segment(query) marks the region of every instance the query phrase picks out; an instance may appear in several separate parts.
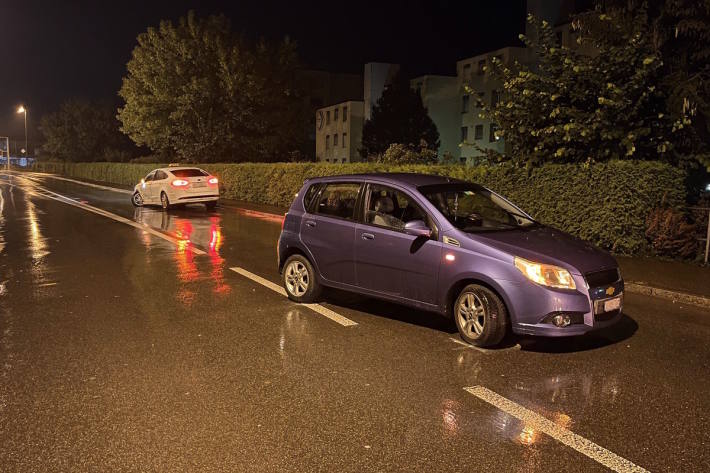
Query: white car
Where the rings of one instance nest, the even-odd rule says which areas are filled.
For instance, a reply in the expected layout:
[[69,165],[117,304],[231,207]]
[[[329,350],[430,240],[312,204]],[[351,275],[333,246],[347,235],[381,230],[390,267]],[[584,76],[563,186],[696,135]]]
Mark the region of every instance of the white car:
[[194,167],[183,167],[171,166],[153,170],[135,186],[132,196],[133,205],[139,207],[145,205],[159,205],[166,210],[172,206],[194,203],[204,203],[208,210],[216,207],[219,197],[219,190],[218,179],[201,169]]

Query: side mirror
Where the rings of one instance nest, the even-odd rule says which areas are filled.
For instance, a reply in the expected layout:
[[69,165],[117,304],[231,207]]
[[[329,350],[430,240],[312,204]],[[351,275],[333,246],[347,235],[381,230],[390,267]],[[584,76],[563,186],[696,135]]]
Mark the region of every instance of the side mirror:
[[425,222],[421,220],[414,220],[405,224],[404,228],[404,232],[410,235],[418,237],[423,237],[430,238],[432,234],[431,229],[427,226]]

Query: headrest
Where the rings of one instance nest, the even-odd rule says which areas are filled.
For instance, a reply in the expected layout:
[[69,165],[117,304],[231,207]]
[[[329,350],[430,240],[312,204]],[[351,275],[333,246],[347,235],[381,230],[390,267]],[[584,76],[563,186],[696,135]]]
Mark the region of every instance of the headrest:
[[389,213],[394,210],[394,206],[393,202],[391,198],[387,196],[379,196],[376,201],[374,208],[375,212],[384,213]]

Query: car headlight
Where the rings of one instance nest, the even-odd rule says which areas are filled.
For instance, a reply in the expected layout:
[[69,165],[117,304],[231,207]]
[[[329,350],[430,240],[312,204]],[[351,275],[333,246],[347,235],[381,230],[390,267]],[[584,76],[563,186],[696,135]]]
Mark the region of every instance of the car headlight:
[[569,289],[576,289],[575,283],[570,273],[566,269],[552,265],[537,263],[515,256],[514,263],[517,269],[530,280],[538,284],[556,288]]

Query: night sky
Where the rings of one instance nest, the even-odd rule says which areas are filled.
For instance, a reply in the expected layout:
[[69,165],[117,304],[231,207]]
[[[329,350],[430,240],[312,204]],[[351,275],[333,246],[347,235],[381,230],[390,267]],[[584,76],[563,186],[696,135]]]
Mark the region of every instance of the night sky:
[[453,2],[449,1],[371,2],[307,2],[262,0],[258,2],[198,1],[177,0],[169,1],[16,1],[0,0],[0,136],[7,134],[18,140],[24,137],[22,116],[14,113],[20,102],[29,108],[30,128],[35,128],[42,114],[53,110],[64,100],[71,97],[114,100],[118,103],[117,92],[137,35],[164,19],[177,19],[192,8],[202,15],[224,13],[231,19],[233,29],[253,38],[261,36],[273,39],[289,36],[297,41],[302,62],[306,67],[337,72],[361,72],[365,61],[399,62],[407,72],[415,75],[424,73],[455,74],[455,61],[503,46],[516,44],[518,34],[524,30],[525,0],[509,0]]

